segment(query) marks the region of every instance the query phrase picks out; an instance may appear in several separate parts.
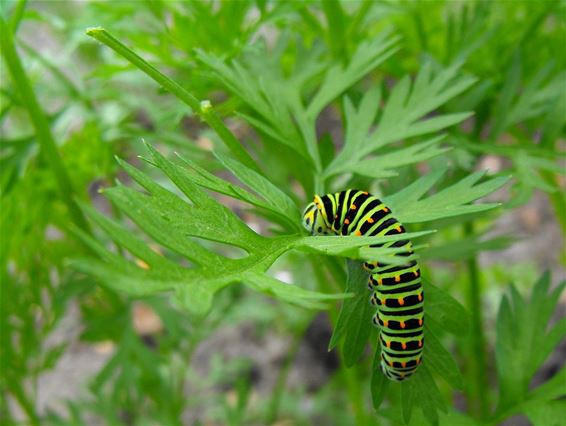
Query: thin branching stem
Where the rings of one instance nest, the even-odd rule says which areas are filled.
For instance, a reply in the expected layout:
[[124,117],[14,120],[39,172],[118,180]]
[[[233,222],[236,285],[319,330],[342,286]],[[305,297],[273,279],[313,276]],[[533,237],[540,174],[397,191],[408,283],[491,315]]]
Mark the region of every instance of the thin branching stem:
[[260,172],[259,168],[254,160],[242,146],[238,140],[234,135],[224,124],[220,119],[208,101],[201,101],[185,89],[175,81],[163,74],[153,66],[103,28],[96,27],[87,29],[86,34],[90,36],[109,47],[127,60],[150,77],[168,91],[189,106],[192,110],[197,115],[211,127],[239,161],[255,171]]

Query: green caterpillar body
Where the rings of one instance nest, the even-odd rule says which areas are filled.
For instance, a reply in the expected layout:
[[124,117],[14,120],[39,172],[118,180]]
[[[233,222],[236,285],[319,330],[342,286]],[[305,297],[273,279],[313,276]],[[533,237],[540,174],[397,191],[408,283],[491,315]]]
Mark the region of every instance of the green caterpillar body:
[[[424,310],[423,291],[418,263],[412,260],[402,265],[388,266],[376,261],[364,263],[364,267],[370,274],[368,286],[371,292],[370,302],[378,309],[372,321],[380,329],[381,353],[381,370],[390,380],[401,381],[411,376],[421,362],[424,339],[423,332]],[[337,193],[314,197],[314,201],[306,207],[303,216],[303,226],[314,235],[349,235],[382,236],[400,234],[405,232],[404,228],[393,216],[389,208],[376,197],[365,191],[351,189]],[[412,244],[408,239],[391,243],[375,245],[371,247],[403,247],[407,249],[402,255],[407,256],[412,255]],[[372,272],[379,267],[379,272]]]

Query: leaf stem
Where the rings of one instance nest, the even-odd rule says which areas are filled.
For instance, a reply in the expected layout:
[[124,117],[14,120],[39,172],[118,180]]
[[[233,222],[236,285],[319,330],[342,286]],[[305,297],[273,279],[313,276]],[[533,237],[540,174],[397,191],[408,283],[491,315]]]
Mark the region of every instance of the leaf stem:
[[86,29],[86,34],[109,47],[158,83],[168,91],[190,107],[193,111],[197,115],[211,127],[239,161],[256,171],[261,173],[255,161],[242,146],[238,140],[234,135],[224,124],[217,115],[209,101],[201,101],[194,96],[176,82],[162,73],[104,29],[99,27]]
[[39,104],[16,49],[11,28],[0,16],[0,47],[12,80],[20,95],[26,108],[35,131],[40,147],[41,154],[53,173],[63,199],[69,210],[73,222],[85,232],[90,233],[90,228],[83,214],[74,199],[75,192],[69,175],[62,161],[54,138],[51,132],[49,123]]
[[[469,377],[468,400],[471,412],[481,419],[486,418],[488,409],[488,387],[487,376],[486,343],[483,331],[483,320],[481,300],[481,288],[479,268],[477,258],[478,257],[474,256],[467,261],[468,276],[469,274],[468,306],[471,313],[471,342],[468,373]],[[464,233],[466,237],[472,237],[474,234],[474,226],[473,222],[464,224]]]

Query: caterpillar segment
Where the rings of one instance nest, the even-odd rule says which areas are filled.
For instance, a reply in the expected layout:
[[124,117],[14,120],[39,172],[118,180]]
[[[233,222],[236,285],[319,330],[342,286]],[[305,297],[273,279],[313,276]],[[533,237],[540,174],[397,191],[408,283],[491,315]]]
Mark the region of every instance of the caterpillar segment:
[[[379,337],[381,348],[381,370],[386,377],[394,381],[402,381],[410,377],[421,363],[424,340],[423,328],[424,324],[424,298],[418,262],[412,260],[400,265],[388,265],[377,260],[363,263],[363,267],[369,274],[368,288],[371,292],[370,303],[377,308],[372,322],[380,329]],[[376,197],[364,191],[351,189],[332,194],[315,195],[313,202],[307,206],[303,215],[303,226],[314,235],[336,235],[381,236],[402,234],[406,232],[404,227],[393,215],[390,209]],[[412,245],[409,240],[401,240],[391,243],[370,245],[370,247],[402,247],[406,250],[398,256],[409,256],[413,254]]]

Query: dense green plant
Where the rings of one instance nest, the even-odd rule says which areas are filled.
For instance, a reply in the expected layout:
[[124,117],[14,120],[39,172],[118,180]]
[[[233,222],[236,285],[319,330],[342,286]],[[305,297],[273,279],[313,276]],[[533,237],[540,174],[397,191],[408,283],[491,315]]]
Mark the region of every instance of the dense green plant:
[[[509,299],[503,295],[496,321],[496,341],[486,338],[481,286],[489,272],[479,268],[478,253],[508,246],[512,238],[482,239],[503,209],[496,203],[475,203],[503,186],[512,172],[510,209],[528,201],[534,187],[547,192],[563,228],[564,196],[560,189],[558,140],[564,129],[565,56],[555,54],[565,33],[561,3],[462,2],[462,8],[450,2],[165,2],[159,1],[94,3],[62,11],[21,1],[2,7],[1,37],[3,78],[0,117],[2,121],[2,306],[2,421],[15,422],[22,410],[28,422],[83,423],[93,416],[107,424],[136,423],[181,424],[192,409],[203,413],[202,418],[230,424],[272,423],[281,418],[308,424],[314,415],[337,424],[369,424],[381,421],[397,424],[495,424],[516,414],[527,415],[534,424],[553,424],[564,407],[564,367],[543,385],[530,390],[531,378],[566,333],[564,318],[546,331],[564,283],[550,291],[550,276],[543,275],[526,299],[512,286]],[[380,195],[409,230],[424,266],[427,318],[424,363],[415,376],[402,384],[387,382],[365,349],[377,343],[361,259],[378,259],[396,263],[398,250],[367,246],[401,237],[309,237],[300,227],[300,212],[313,195],[349,187],[362,187]],[[68,413],[39,413],[35,406],[37,377],[56,363],[65,346],[46,347],[45,342],[72,300],[80,305],[85,328],[83,341],[112,341],[117,349],[90,384],[88,396],[68,401]],[[264,330],[291,336],[291,343],[272,394],[254,405],[248,364],[218,364],[208,377],[198,378],[190,362],[200,343],[223,325],[250,320]],[[303,395],[285,392],[287,375],[308,326],[318,310],[327,310],[334,329],[329,348],[339,347],[339,371],[316,395],[312,413],[296,410]],[[63,59],[56,60],[18,37],[27,22],[40,23],[65,38]],[[130,321],[137,300],[142,300],[160,316],[166,331],[148,346]],[[510,168],[493,177],[477,170],[485,153],[511,159]],[[103,196],[112,203],[109,214],[101,214],[98,196],[93,207],[85,191],[95,178],[104,181]],[[485,350],[494,344],[498,404],[490,405],[488,396],[497,394],[487,381],[491,362]],[[200,399],[199,392],[227,383],[235,392],[235,404],[219,393]],[[469,406],[466,414],[449,405],[455,390],[464,392]],[[232,209],[236,205],[260,220],[261,230],[253,229]],[[434,260],[449,260],[462,269],[447,270]],[[291,273],[293,285],[276,278],[280,270]],[[67,77],[78,58],[80,71],[75,79]],[[140,153],[143,161],[133,166],[132,153]],[[281,303],[265,304],[265,293]],[[38,80],[45,71],[53,85]],[[464,294],[466,309],[455,300]],[[118,153],[117,166],[109,158]],[[185,398],[187,382],[193,389]]]

